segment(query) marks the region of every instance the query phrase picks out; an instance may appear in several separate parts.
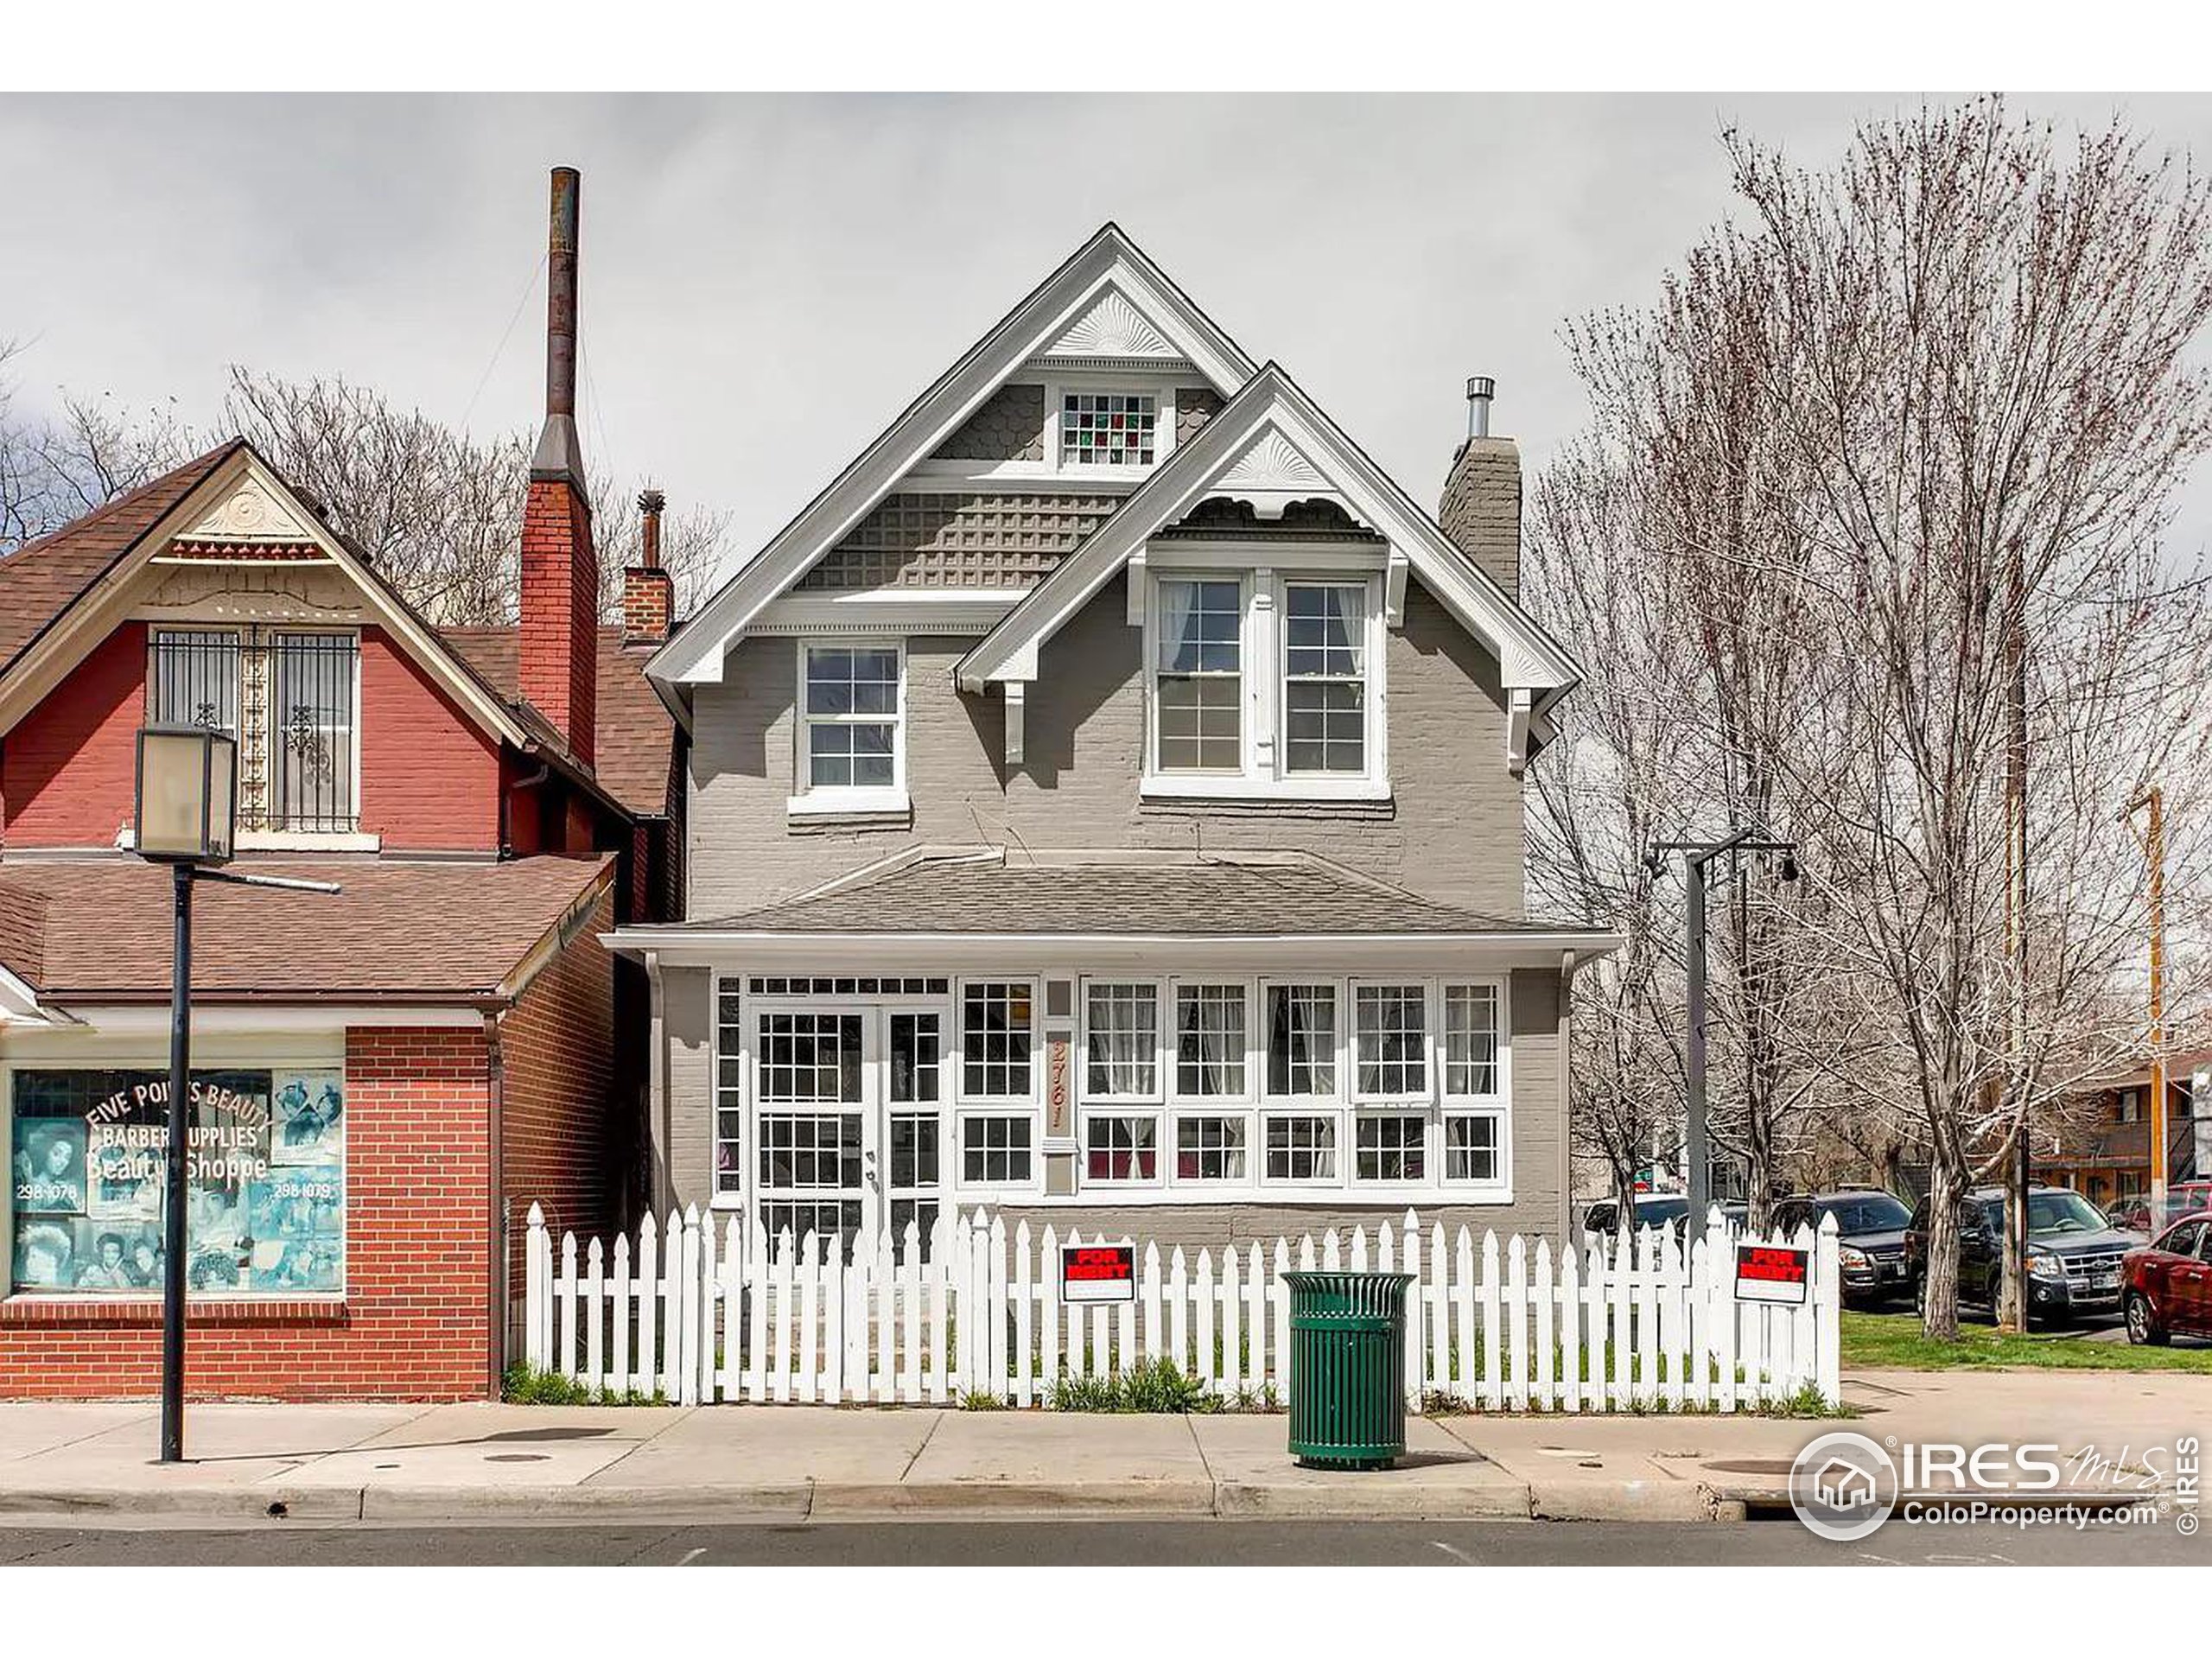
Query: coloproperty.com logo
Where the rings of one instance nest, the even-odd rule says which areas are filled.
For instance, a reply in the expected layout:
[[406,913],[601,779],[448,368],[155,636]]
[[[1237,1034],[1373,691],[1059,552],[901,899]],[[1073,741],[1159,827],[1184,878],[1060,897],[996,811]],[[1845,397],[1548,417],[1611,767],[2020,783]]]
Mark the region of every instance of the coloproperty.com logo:
[[1802,1523],[1818,1536],[1845,1543],[1866,1538],[1893,1518],[1906,1524],[1986,1523],[2019,1527],[2155,1524],[2169,1516],[2181,1535],[2194,1535],[2199,1524],[2201,1446],[2196,1436],[2181,1436],[2171,1444],[2106,1452],[2092,1446],[2063,1454],[2056,1444],[1993,1442],[1977,1445],[1877,1440],[1851,1430],[1823,1433],[1803,1448],[1793,1463],[1789,1484],[1793,1510]]

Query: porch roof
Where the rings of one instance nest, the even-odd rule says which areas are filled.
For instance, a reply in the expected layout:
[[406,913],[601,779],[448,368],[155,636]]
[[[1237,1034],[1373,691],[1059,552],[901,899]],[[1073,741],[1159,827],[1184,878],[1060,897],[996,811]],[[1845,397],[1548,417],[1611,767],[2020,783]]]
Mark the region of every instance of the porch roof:
[[1611,935],[1554,921],[1508,918],[1436,902],[1328,860],[1305,854],[1033,853],[997,848],[917,849],[785,901],[721,918],[623,929],[612,941],[621,949],[683,951],[710,945],[782,946],[811,940],[829,945],[870,940],[970,945],[984,941],[1190,941],[1201,945],[1257,944],[1277,950],[1286,941],[1482,943],[1599,955],[1618,944]]

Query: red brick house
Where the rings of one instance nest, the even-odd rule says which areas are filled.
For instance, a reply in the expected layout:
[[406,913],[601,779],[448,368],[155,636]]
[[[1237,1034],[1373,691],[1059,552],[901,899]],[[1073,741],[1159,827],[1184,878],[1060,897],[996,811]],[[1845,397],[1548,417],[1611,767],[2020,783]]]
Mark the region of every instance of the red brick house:
[[598,625],[597,560],[573,418],[574,178],[556,181],[556,232],[568,189],[566,265],[556,238],[547,419],[527,494],[518,627],[441,630],[410,607],[304,497],[243,440],[225,444],[0,562],[0,1153],[10,1178],[0,1218],[0,1397],[143,1395],[157,1388],[169,951],[168,878],[131,855],[134,734],[149,721],[194,721],[227,730],[239,743],[239,867],[336,881],[340,894],[204,887],[195,914],[189,1389],[202,1395],[472,1398],[496,1390],[524,1212],[536,1200],[565,1227],[601,1233],[631,1218],[642,1163],[642,1060],[615,1033],[642,1031],[643,977],[599,943],[614,925],[678,913],[682,736],[641,668],[668,630],[668,578],[648,556],[627,577],[626,631]]

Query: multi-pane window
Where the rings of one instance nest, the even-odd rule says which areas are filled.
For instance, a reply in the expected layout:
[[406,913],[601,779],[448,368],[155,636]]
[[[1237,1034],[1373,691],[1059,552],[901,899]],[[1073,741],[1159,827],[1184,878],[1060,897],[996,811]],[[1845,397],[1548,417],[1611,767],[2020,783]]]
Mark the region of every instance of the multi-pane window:
[[895,1253],[904,1261],[907,1225],[914,1225],[920,1260],[929,1260],[930,1240],[937,1221],[942,1179],[942,1128],[943,1068],[940,1016],[934,1013],[901,1013],[888,1015],[888,1216]]
[[1279,984],[1268,987],[1268,1045],[1267,1091],[1272,1096],[1328,1096],[1336,1093],[1337,989],[1329,984]]
[[741,1025],[741,995],[734,982],[724,981],[717,985],[715,1109],[715,1180],[716,1192],[736,1192],[741,1183],[741,1154],[744,1122],[742,1033]]
[[831,1014],[795,1012],[766,1014],[760,1019],[761,1046],[758,1063],[759,1094],[763,1103],[857,1103],[861,1099],[862,1017],[859,1013]]
[[1180,984],[1176,990],[1177,1022],[1176,1090],[1180,1096],[1196,1098],[1241,1098],[1246,1094],[1246,1021],[1245,988],[1240,984]]
[[1454,1181],[1492,1182],[1499,1177],[1500,1120],[1495,1114],[1447,1115],[1445,1120],[1445,1179]]
[[1026,982],[969,982],[962,987],[963,1093],[969,1098],[1027,1098],[1032,1093],[1033,987]]
[[1359,1181],[1416,1181],[1425,1178],[1425,1118],[1417,1114],[1362,1115],[1355,1121],[1355,1175]]
[[1155,739],[1156,766],[1162,772],[1240,772],[1243,768],[1242,586],[1237,581],[1162,580],[1158,585]]
[[1159,1014],[1157,989],[1153,984],[1094,982],[1088,987],[1085,1007],[1085,1092],[1092,1097],[1154,1098],[1158,1093]]
[[1499,1020],[1498,987],[1490,984],[1446,985],[1444,994],[1445,1027],[1445,1092],[1452,1096],[1486,1097],[1498,1093],[1497,1053]]
[[1355,988],[1355,1026],[1357,1091],[1363,1097],[1394,1096],[1423,1094],[1427,1090],[1427,1054],[1425,988],[1419,984],[1361,985]]
[[1239,1181],[1246,1179],[1246,1123],[1243,1118],[1212,1116],[1184,1116],[1176,1121],[1176,1178],[1182,1181]]
[[897,752],[900,702],[900,652],[895,647],[808,645],[804,648],[804,732],[807,788],[814,790],[892,788],[899,780]]
[[1285,771],[1292,773],[1359,775],[1365,772],[1366,589],[1363,584],[1299,584],[1286,587],[1284,614],[1284,703]]
[[1071,391],[1064,394],[1061,414],[1061,460],[1065,466],[1149,466],[1156,459],[1157,399],[1150,393]]
[[890,1053],[889,1096],[894,1106],[905,1103],[935,1103],[941,1099],[941,1046],[938,1015],[932,1014],[898,1013],[889,1017]]
[[856,1190],[860,1184],[862,1152],[861,1115],[839,1113],[763,1113],[760,1124],[760,1178],[763,1187],[776,1190],[808,1189]]
[[1086,1121],[1085,1179],[1093,1182],[1156,1180],[1158,1119],[1149,1116],[1092,1116]]
[[1333,1180],[1337,1176],[1337,1120],[1330,1115],[1269,1115],[1265,1122],[1266,1175],[1269,1180],[1294,1181]]
[[1032,1122],[1027,1116],[966,1116],[961,1124],[963,1181],[969,1184],[1014,1183],[1027,1182],[1031,1179]]
[[149,644],[148,715],[154,723],[200,725],[230,734],[238,744],[238,819],[240,829],[347,834],[357,829],[359,639],[352,632],[267,630],[257,627],[241,631],[183,628],[152,630]]

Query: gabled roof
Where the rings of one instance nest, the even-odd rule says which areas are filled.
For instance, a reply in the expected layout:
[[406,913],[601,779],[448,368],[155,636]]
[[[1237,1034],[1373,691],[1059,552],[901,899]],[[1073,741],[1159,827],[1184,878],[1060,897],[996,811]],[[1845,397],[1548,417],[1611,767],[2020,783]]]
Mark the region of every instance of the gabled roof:
[[[635,817],[666,817],[675,752],[675,721],[645,676],[644,652],[624,646],[620,627],[601,626],[597,640],[595,753],[593,772],[597,783]],[[519,629],[510,626],[442,628],[440,636],[477,676],[525,717],[541,720],[519,695]],[[545,725],[544,741],[559,745],[559,734]]]
[[14,664],[16,659],[91,587],[132,550],[219,467],[245,446],[245,439],[234,438],[0,558],[0,675]]
[[[208,1001],[491,1002],[511,999],[546,942],[600,898],[612,877],[612,855],[588,858],[543,856],[488,863],[383,861],[241,861],[242,870],[339,883],[338,894],[207,884],[194,899],[194,996]],[[168,872],[135,858],[0,862],[0,966],[48,1005],[166,1001],[170,994],[173,898]]]
[[1151,535],[1180,520],[1210,494],[1244,493],[1271,501],[1306,494],[1337,494],[1360,521],[1382,534],[1433,595],[1497,658],[1504,688],[1529,693],[1537,716],[1579,681],[1582,671],[1572,655],[1479,567],[1275,363],[1269,362],[1186,443],[1179,446],[1117,511],[1020,601],[956,667],[959,685],[973,693],[991,683],[1034,681],[1041,646],[1139,553]]
[[673,683],[719,681],[725,647],[966,420],[1026,361],[1048,352],[1072,331],[1127,331],[1128,312],[1221,393],[1230,394],[1254,372],[1251,360],[1118,226],[1109,222],[905,410],[867,448],[676,632],[647,664],[654,677]]

